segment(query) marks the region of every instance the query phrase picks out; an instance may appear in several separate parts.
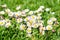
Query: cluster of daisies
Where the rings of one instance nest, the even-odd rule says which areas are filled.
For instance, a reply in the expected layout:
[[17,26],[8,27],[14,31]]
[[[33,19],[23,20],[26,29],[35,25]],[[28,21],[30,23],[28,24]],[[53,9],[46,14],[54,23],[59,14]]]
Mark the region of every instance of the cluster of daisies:
[[[30,9],[21,10],[20,11],[21,7],[20,5],[16,7],[16,10],[18,11],[14,12],[12,11],[8,8],[6,8],[8,6],[5,4],[0,6],[1,7],[5,8],[3,11],[0,11],[0,22],[0,26],[4,26],[4,27],[8,28],[12,25],[11,22],[10,18],[15,18],[16,22],[16,24],[19,24],[19,27],[17,27],[21,30],[26,30],[27,36],[30,37],[32,36],[32,28],[36,28],[40,30],[39,31],[43,36],[45,34],[45,30],[52,30],[53,29],[53,25],[57,22],[57,19],[54,17],[50,17],[52,18],[48,19],[47,24],[47,26],[44,26],[44,19],[43,21],[42,16],[43,12],[48,12],[52,9],[50,8],[45,8],[44,6],[40,6],[37,10],[33,11],[29,10]],[[6,13],[9,17],[9,19],[5,19],[7,18],[3,19],[3,17],[1,15],[5,15]],[[51,14],[55,14],[55,12],[50,12]]]

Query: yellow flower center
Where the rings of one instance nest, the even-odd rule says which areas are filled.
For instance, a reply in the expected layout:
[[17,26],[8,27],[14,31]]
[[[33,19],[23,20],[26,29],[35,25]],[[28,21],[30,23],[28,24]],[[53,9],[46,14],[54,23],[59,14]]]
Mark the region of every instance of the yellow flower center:
[[17,22],[20,22],[19,18],[18,20],[17,18]]
[[28,32],[31,32],[31,30],[28,30]]
[[22,29],[25,29],[25,26],[22,26]]
[[32,16],[33,19],[36,17]]
[[31,25],[33,22],[32,20],[29,21]]
[[28,18],[25,19],[28,21]]
[[3,24],[3,22],[0,22],[0,24]]
[[48,30],[51,30],[50,26],[49,28],[48,26]]
[[18,14],[15,15],[18,16]]

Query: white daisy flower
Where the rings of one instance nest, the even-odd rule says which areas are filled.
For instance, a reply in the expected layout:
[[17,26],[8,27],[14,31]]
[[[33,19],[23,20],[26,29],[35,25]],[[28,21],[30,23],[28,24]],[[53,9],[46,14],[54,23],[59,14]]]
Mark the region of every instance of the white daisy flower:
[[42,20],[37,20],[39,24],[40,23],[44,23],[44,21]]
[[30,18],[29,19],[27,22],[27,26],[29,27],[32,27],[32,24],[36,22],[34,19]]
[[25,18],[24,21],[28,21],[32,18],[29,16]]
[[31,26],[34,28],[38,28],[38,23],[36,23]]
[[1,7],[8,7],[6,6],[8,5],[5,4],[1,5]]
[[18,10],[22,7],[20,5],[16,7],[16,10]]
[[34,15],[31,16],[32,19],[36,19],[38,17]]
[[24,21],[28,21],[28,17],[27,16],[24,20]]
[[53,23],[53,21],[52,20],[49,20],[48,19],[47,24],[52,25]]
[[26,12],[24,11],[22,11],[21,14],[21,16],[26,16]]
[[51,12],[50,14],[55,14],[55,12]]
[[0,16],[0,19],[4,19],[4,17],[2,16]]
[[38,13],[37,9],[36,11],[35,9],[34,13]]
[[0,11],[0,14],[5,14],[5,12],[4,11]]
[[37,11],[37,13],[42,12],[43,12],[43,9],[39,8]]
[[9,22],[7,22],[5,25],[6,29],[7,28],[12,24]]
[[27,14],[31,15],[35,12],[31,11]]
[[40,6],[37,11],[38,12],[43,12],[44,10],[43,11],[44,7],[45,6]]
[[28,32],[26,33],[31,33],[31,27],[28,27],[26,31]]
[[45,33],[45,31],[41,31],[43,32],[40,34],[44,35]]
[[5,20],[0,20],[0,24],[2,27],[5,23]]
[[17,20],[16,18],[17,23],[23,22],[22,21],[23,19],[22,18],[18,18]]
[[12,11],[9,9],[5,9],[5,12],[10,13]]
[[25,30],[26,26],[23,24],[20,25],[20,30]]
[[9,14],[8,12],[8,16],[13,17],[14,15],[13,11],[12,13],[11,11]]
[[28,12],[29,12],[29,9],[26,9],[23,11]]
[[45,33],[45,31],[43,31],[47,29],[46,28],[42,26],[39,27],[40,34],[44,35]]
[[14,12],[14,16],[16,17],[19,17],[20,15],[20,13],[16,12]]
[[44,6],[40,6],[41,9],[44,9]]
[[37,20],[39,20],[43,18],[41,16],[37,16]]
[[43,23],[38,23],[39,26],[43,26]]
[[31,23],[29,24],[32,24],[36,22],[36,20],[32,19],[28,21]]
[[47,25],[46,28],[46,30],[52,30],[52,26],[51,25]]
[[30,27],[32,27],[32,23],[28,22],[27,21],[27,26]]
[[18,14],[21,15],[21,11],[17,11]]
[[42,31],[46,30],[46,27],[40,26],[39,29],[41,33]]
[[46,12],[50,11],[50,8],[46,8],[45,10]]
[[51,18],[52,21],[56,21],[57,19],[54,17]]
[[44,27],[40,27],[39,31],[40,29],[40,34],[44,35],[45,33],[46,28]]

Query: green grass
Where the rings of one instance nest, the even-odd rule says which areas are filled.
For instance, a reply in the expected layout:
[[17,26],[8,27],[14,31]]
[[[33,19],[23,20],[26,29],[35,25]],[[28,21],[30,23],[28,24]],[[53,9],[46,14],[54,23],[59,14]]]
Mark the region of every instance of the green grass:
[[[21,5],[22,6],[21,10],[22,10],[27,8],[31,10],[35,10],[39,8],[38,7],[42,5],[46,7],[50,8],[52,9],[50,10],[55,12],[54,16],[58,19],[59,24],[58,27],[56,26],[58,28],[55,28],[56,32],[54,33],[53,33],[49,31],[49,33],[43,36],[42,36],[38,34],[39,35],[35,34],[34,33],[35,39],[36,40],[60,40],[60,0],[0,0],[0,5],[5,4],[7,4],[7,7],[11,9],[13,11],[17,11],[15,10],[16,6]],[[12,28],[8,28],[0,27],[0,40],[31,40],[31,38],[28,38],[24,35],[26,35],[26,32],[24,30],[23,32],[19,30],[14,27],[14,29]],[[3,10],[5,9],[2,9],[0,6],[0,10]],[[45,18],[47,19],[46,15],[48,14],[45,14]],[[36,31],[37,34],[36,28],[34,31]],[[48,34],[49,34],[49,35],[48,36]]]

